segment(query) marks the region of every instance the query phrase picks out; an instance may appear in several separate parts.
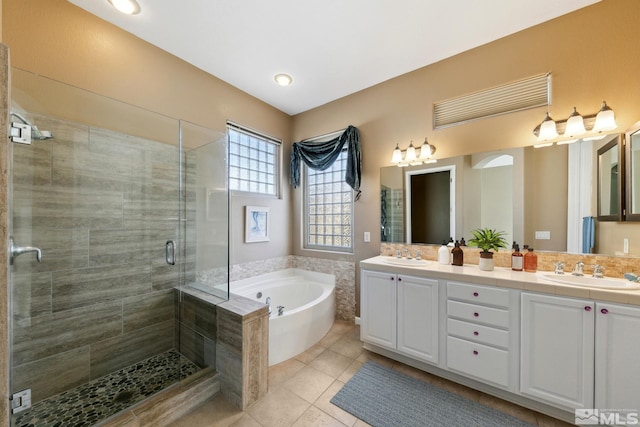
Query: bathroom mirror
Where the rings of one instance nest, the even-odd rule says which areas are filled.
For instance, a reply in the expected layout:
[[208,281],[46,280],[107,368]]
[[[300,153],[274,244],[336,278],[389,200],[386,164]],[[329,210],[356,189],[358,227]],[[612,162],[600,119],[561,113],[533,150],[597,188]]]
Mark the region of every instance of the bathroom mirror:
[[625,143],[626,194],[625,213],[625,219],[628,221],[640,221],[640,121],[626,134]]
[[[479,215],[484,210],[486,219],[490,217],[495,220],[487,226],[501,230],[508,230],[512,233],[509,241],[517,240],[521,244],[528,244],[539,250],[582,253],[583,218],[590,216],[597,217],[597,176],[598,150],[609,142],[622,140],[619,134],[610,134],[599,140],[580,142],[537,149],[530,147],[481,153],[438,160],[437,164],[405,167],[389,166],[380,168],[381,202],[381,241],[388,243],[408,243],[406,213],[405,174],[410,170],[456,165],[456,183],[455,208],[451,213],[451,219],[455,221],[456,239],[470,236],[469,231],[482,225]],[[640,239],[640,224],[620,224],[610,221],[596,224],[597,233],[604,232],[608,239],[599,239],[595,252],[605,255],[622,253],[622,238],[629,238],[632,243]],[[633,150],[634,155],[623,156],[633,163],[628,179],[634,179],[633,193],[626,203],[636,203],[628,211],[640,222],[640,169],[636,172],[640,158],[640,122],[634,135],[627,138],[636,142],[627,145],[626,150]],[[502,154],[513,156],[513,166],[510,173],[504,168],[491,171],[485,169],[486,179],[481,178],[481,165]],[[511,185],[512,189],[498,187],[496,183],[504,186]],[[490,208],[503,216],[488,213]],[[632,257],[637,255],[632,247]]]
[[607,143],[597,151],[597,217],[598,221],[622,221],[622,202],[624,179],[624,169],[623,156],[624,152],[621,142],[621,138],[618,136]]

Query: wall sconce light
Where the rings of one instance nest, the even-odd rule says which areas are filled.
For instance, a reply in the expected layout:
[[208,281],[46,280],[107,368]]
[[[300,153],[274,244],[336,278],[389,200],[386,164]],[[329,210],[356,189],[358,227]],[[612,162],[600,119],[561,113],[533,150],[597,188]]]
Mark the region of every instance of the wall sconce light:
[[567,144],[575,142],[580,139],[587,140],[595,140],[603,138],[605,133],[617,128],[613,110],[603,101],[601,108],[598,113],[584,116],[580,115],[574,106],[572,113],[566,120],[556,122],[550,116],[548,112],[543,122],[532,131],[537,138],[539,143],[533,146],[537,148],[551,146],[555,142],[558,144]]
[[436,150],[435,146],[428,143],[426,136],[424,143],[418,148],[414,147],[412,140],[409,146],[404,152],[400,148],[398,143],[392,153],[391,163],[395,164],[399,167],[414,166],[424,164],[435,163],[438,161],[432,157]]

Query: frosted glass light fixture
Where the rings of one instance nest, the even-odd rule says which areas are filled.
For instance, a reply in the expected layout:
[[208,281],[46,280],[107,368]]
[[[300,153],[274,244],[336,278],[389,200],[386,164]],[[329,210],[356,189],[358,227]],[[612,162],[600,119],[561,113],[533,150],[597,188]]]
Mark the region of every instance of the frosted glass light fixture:
[[607,107],[606,101],[602,101],[602,106],[599,112],[597,113],[594,126],[592,130],[594,132],[600,133],[609,131],[617,128],[617,124],[615,118],[614,112],[608,105]]
[[413,162],[417,159],[415,147],[413,145],[412,141],[411,141],[409,146],[406,151],[405,157],[405,161],[409,163]]
[[548,112],[540,126],[538,137],[538,141],[547,141],[558,137],[558,135],[555,121],[551,118]]
[[402,152],[400,149],[398,144],[396,144],[396,146],[393,152],[391,160],[391,163],[396,164],[400,164],[398,163],[402,162]]
[[132,15],[140,13],[140,7],[136,0],[108,0],[110,4],[122,13]]
[[575,106],[572,112],[569,117],[566,123],[566,127],[564,135],[571,138],[577,137],[583,135],[586,131],[584,124],[584,119],[577,111]]

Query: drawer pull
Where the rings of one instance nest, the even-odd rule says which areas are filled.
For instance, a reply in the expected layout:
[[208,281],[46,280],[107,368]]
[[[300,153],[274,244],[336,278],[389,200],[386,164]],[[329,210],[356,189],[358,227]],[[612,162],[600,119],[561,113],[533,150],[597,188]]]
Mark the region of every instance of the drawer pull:
[[475,336],[479,336],[479,332],[478,331],[474,331],[473,334]]
[[474,312],[473,315],[475,317],[479,317],[479,313],[478,312]]
[[478,351],[477,350],[473,350],[473,355],[478,355]]
[[585,306],[584,309],[585,311],[590,312],[592,309],[592,307],[590,306]]
[[476,297],[480,296],[479,295],[479,293],[477,292],[473,292],[473,296]]
[[601,313],[606,315],[609,312],[608,309],[604,308],[602,310],[601,308]]

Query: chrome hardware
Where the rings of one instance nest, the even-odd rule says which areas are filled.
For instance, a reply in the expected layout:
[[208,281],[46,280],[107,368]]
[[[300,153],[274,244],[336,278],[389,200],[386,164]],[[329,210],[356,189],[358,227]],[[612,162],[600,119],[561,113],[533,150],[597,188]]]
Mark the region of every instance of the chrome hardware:
[[25,123],[11,122],[11,129],[10,138],[12,142],[17,143],[29,145],[31,144],[31,126]]
[[269,297],[267,297],[265,303],[267,305],[268,309],[268,313],[270,316],[272,312],[271,305],[271,298]]
[[405,255],[407,259],[411,259],[411,254],[409,250],[410,249],[404,249],[404,251],[406,255]]
[[555,265],[555,269],[554,273],[560,275],[564,274],[564,263],[562,262],[556,262]]
[[584,275],[583,271],[584,263],[582,262],[577,262],[574,267],[571,274],[575,276],[582,276]]
[[29,246],[21,247],[15,245],[12,237],[9,238],[10,244],[10,265],[13,265],[14,258],[25,253],[35,252],[36,256],[36,260],[40,263],[42,259],[42,253],[40,248],[34,247]]
[[416,254],[415,258],[416,260],[420,260],[422,259],[421,256],[421,251],[417,251]]
[[167,240],[165,246],[165,259],[167,264],[171,265],[175,265],[176,260],[175,253],[175,248],[176,244],[175,241],[171,240]]
[[400,249],[399,248],[396,252],[396,257],[398,258],[402,258],[402,253]]
[[604,267],[596,264],[594,267],[593,274],[592,272],[592,277],[597,278],[602,278],[604,277],[604,273],[603,275],[605,269]]
[[11,410],[13,414],[21,412],[27,409],[31,408],[31,389],[27,389],[22,391],[15,393],[11,396]]
[[284,308],[286,307],[279,305],[277,306],[278,316],[282,316],[283,314]]

